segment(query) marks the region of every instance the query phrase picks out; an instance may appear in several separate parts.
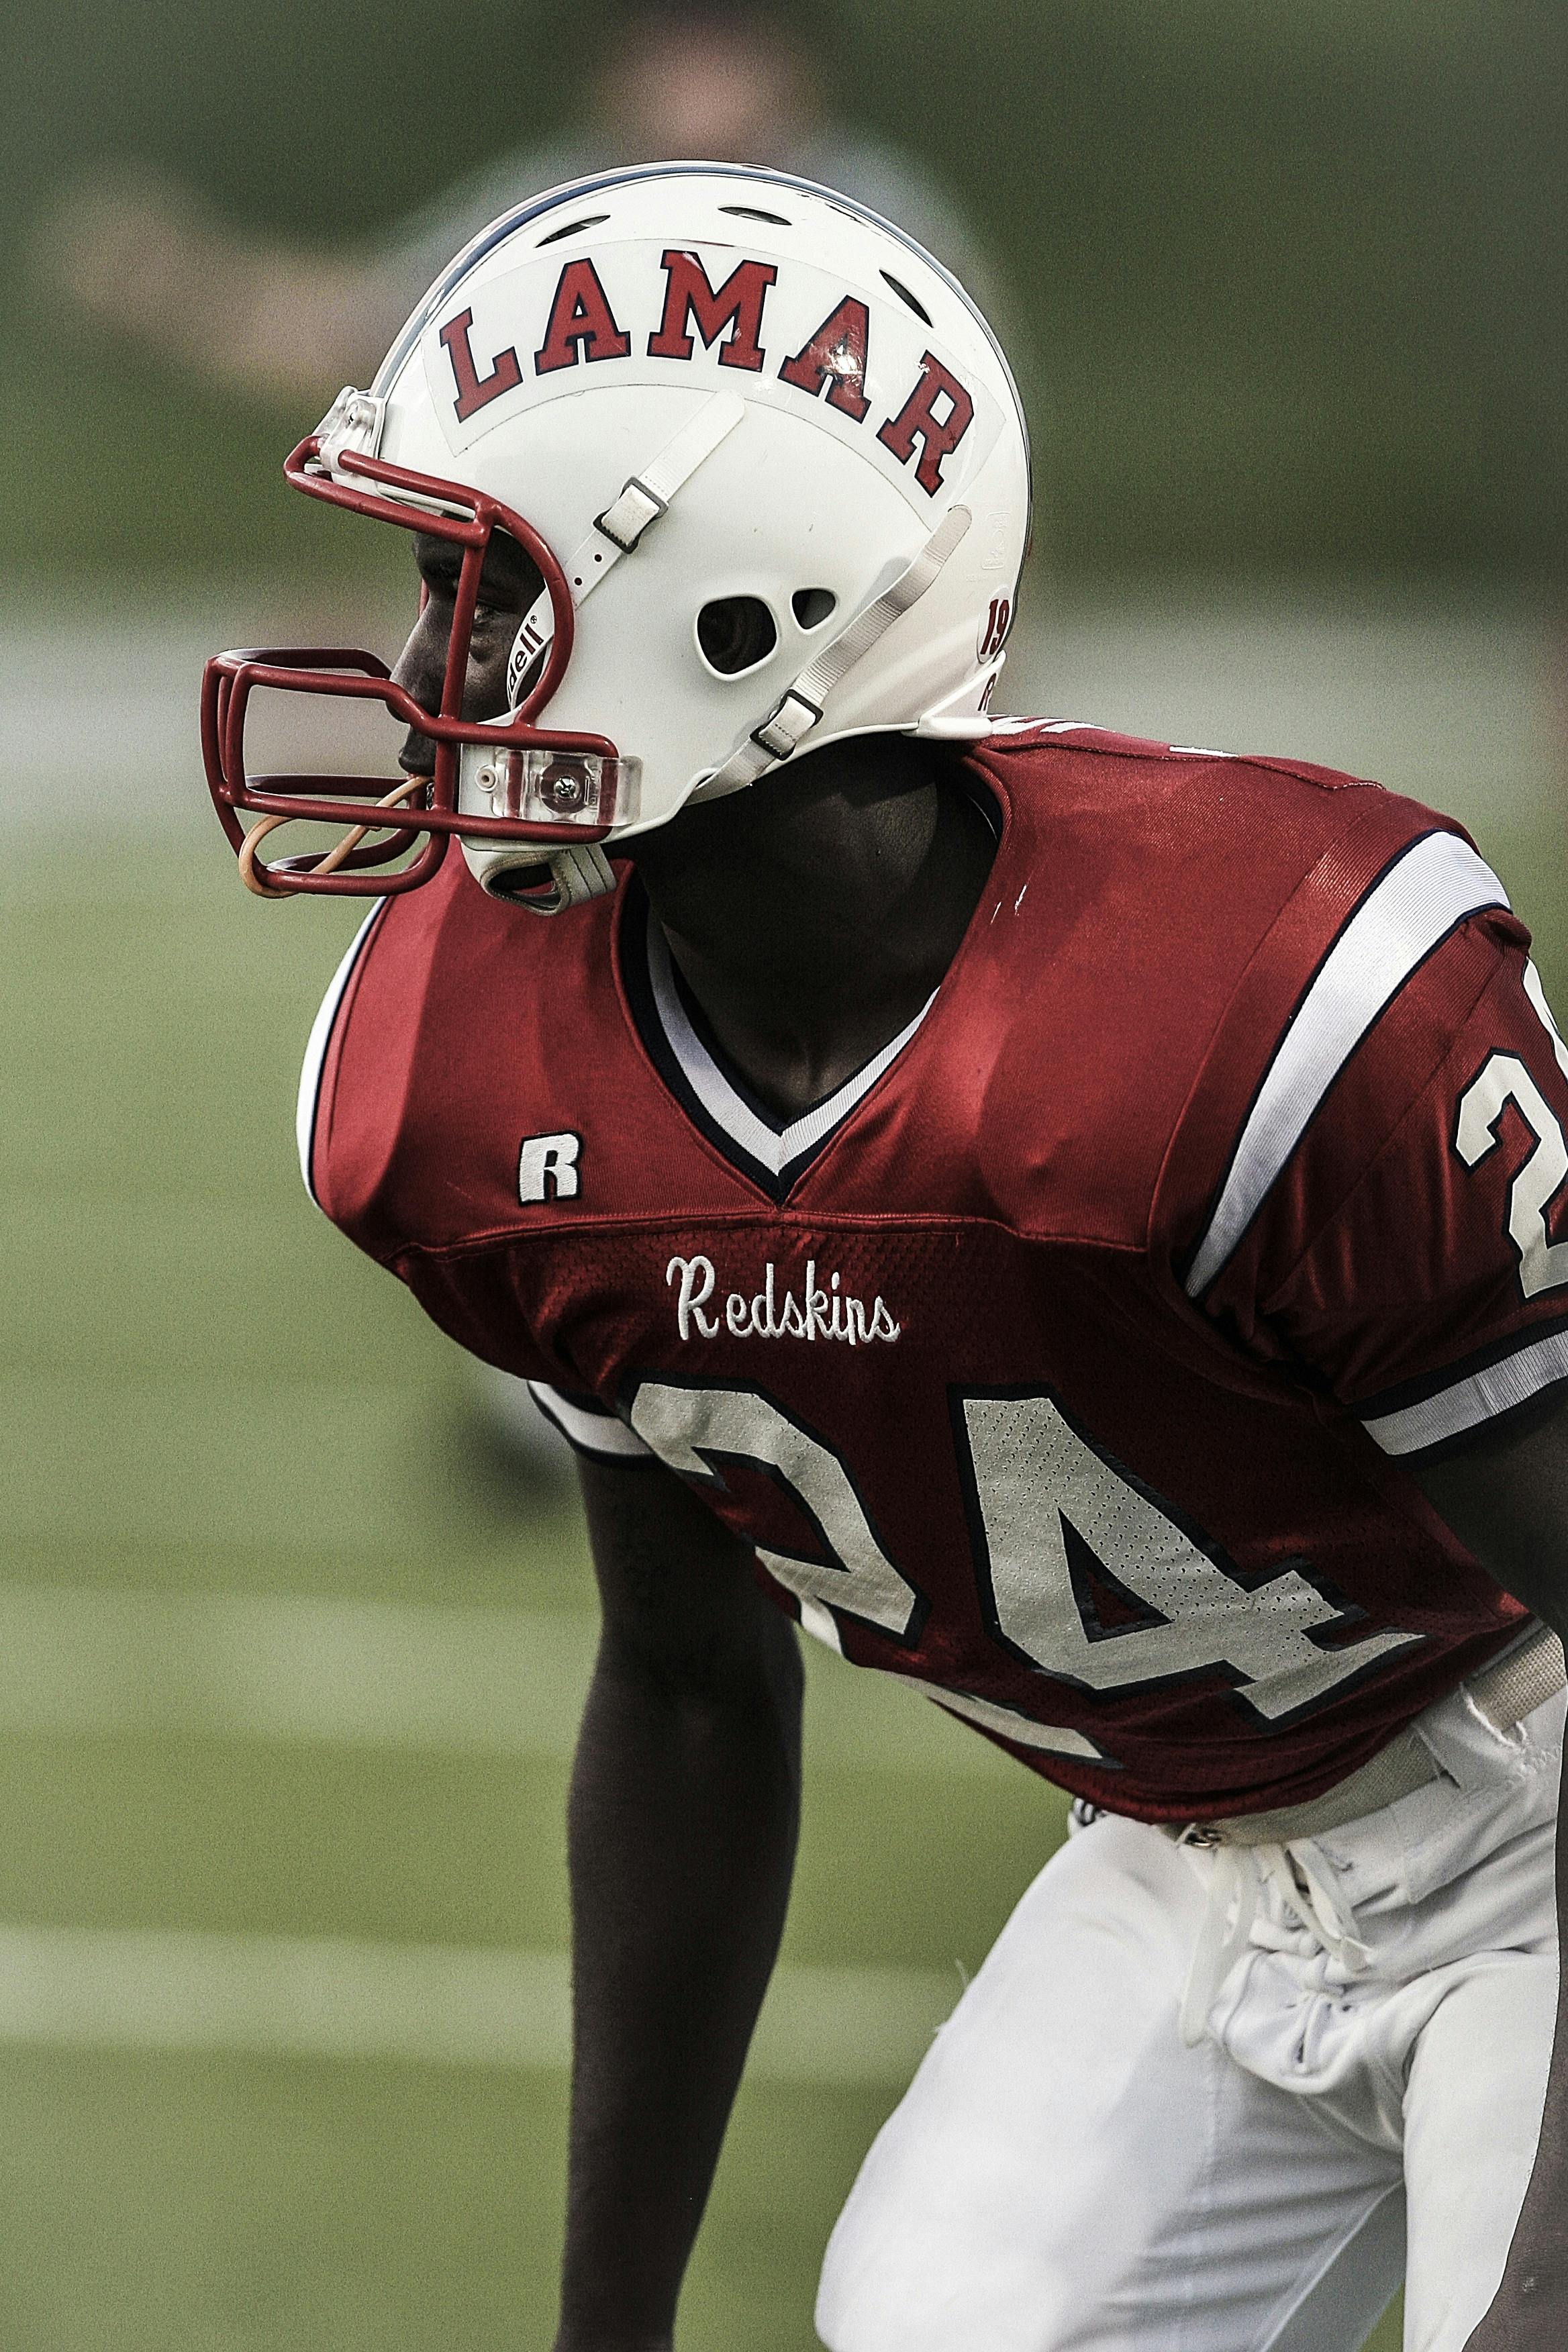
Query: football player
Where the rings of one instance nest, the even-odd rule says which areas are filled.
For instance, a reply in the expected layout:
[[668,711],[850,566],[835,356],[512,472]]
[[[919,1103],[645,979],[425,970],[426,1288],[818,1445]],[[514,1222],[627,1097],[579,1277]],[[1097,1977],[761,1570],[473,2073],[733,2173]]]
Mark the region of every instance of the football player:
[[[1503,887],[1457,824],[1365,782],[1293,761],[1131,740],[1086,724],[990,717],[1028,529],[1026,436],[1006,361],[964,289],[896,229],[834,193],[775,173],[679,163],[574,184],[496,222],[439,278],[367,391],[347,390],[287,467],[300,490],[410,532],[424,602],[397,670],[341,649],[216,656],[203,714],[213,795],[254,889],[378,894],[315,1024],[300,1097],[300,1151],[314,1198],[465,1347],[528,1380],[578,1449],[605,1623],[572,1789],[576,2046],[561,2352],[663,2346],[786,1907],[799,1784],[796,1625],[858,1666],[897,1675],[1075,1797],[1075,1835],[1033,1885],[875,2145],[827,2251],[816,2324],[831,2352],[1352,2352],[1404,2274],[1409,2347],[1556,2352],[1568,2336],[1563,2091],[1548,2082],[1556,2000],[1553,1854],[1568,1599],[1568,1059]],[[246,706],[262,689],[368,698],[407,729],[397,781],[248,775]],[[277,829],[341,816],[333,846],[284,858]]]

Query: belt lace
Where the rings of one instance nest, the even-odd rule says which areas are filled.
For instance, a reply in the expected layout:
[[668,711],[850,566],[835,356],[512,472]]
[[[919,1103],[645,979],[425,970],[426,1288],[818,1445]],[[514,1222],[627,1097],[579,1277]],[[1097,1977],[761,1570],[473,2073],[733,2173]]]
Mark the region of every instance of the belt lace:
[[1354,1915],[1319,1850],[1310,1844],[1261,1843],[1254,1845],[1220,1844],[1207,1849],[1210,1874],[1207,1900],[1179,2013],[1182,2039],[1190,2047],[1202,2041],[1211,2014],[1235,1966],[1250,1949],[1323,1957],[1325,1984],[1345,1985],[1371,1967],[1372,1952],[1357,1934]]

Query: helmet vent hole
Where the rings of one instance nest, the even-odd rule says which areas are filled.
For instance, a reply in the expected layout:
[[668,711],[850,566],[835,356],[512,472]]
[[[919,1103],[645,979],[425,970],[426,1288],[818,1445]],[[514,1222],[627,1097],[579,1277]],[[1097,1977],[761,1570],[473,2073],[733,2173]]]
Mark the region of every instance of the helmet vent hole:
[[929,327],[933,324],[929,311],[910,289],[890,273],[884,269],[879,273],[886,283],[905,306]]
[[766,659],[777,644],[777,628],[769,606],[754,596],[742,595],[713,600],[703,606],[697,616],[696,632],[700,650],[711,669],[723,677],[735,677],[749,671]]
[[793,223],[784,217],[772,212],[750,206],[735,205],[727,205],[717,207],[721,212],[731,216],[752,220],[779,226],[793,226]]
[[820,626],[834,612],[837,601],[834,593],[824,588],[814,587],[796,590],[792,596],[792,609],[797,624],[802,630],[809,632]]
[[540,238],[537,242],[540,247],[566,239],[602,224],[611,216],[607,213],[584,217],[552,231]]

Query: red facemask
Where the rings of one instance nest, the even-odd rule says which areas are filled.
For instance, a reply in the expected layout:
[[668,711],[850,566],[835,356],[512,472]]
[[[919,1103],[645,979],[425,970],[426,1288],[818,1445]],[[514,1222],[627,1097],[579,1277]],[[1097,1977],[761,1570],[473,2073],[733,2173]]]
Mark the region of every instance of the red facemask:
[[[248,887],[259,894],[388,895],[415,887],[433,877],[454,835],[490,844],[529,842],[545,848],[596,843],[633,811],[625,805],[630,766],[605,736],[546,731],[531,723],[557,689],[571,657],[575,620],[570,587],[559,559],[539,533],[512,510],[481,492],[345,449],[335,467],[418,499],[418,507],[340,481],[315,466],[322,436],[313,434],[285,461],[285,478],[306,494],[413,531],[454,541],[463,548],[438,712],[422,709],[372,653],[342,647],[250,649],[216,654],[205,666],[202,698],[202,751],[214,803]],[[434,774],[398,781],[348,774],[247,773],[243,740],[249,697],[255,688],[374,701],[435,744]],[[512,537],[537,566],[548,595],[553,633],[535,679],[504,723],[461,719],[470,640],[486,551],[497,530]],[[331,850],[268,862],[258,855],[259,842],[279,826],[298,820],[344,824],[344,837]],[[460,753],[467,744],[483,749],[473,780],[488,808],[458,808]],[[247,833],[235,812],[244,809],[263,820]],[[423,845],[406,864],[395,865],[423,837]]]

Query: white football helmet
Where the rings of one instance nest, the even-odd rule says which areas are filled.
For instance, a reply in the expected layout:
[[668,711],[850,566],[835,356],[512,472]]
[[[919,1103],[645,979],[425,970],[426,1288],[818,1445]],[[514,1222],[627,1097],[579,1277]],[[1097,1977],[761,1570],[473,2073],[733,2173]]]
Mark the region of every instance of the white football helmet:
[[[1030,516],[1027,431],[1010,368],[984,317],[953,277],[894,226],[834,192],[772,171],[671,163],[578,181],[510,212],[468,244],[411,317],[368,391],[346,389],[285,470],[309,494],[461,543],[464,552],[440,713],[421,712],[373,656],[339,649],[222,654],[207,666],[203,732],[213,796],[253,887],[385,893],[429,878],[454,834],[485,887],[552,912],[611,884],[604,849],[666,822],[689,803],[751,785],[801,750],[879,730],[953,740],[982,737],[1013,613]],[[364,777],[247,777],[243,745],[246,701],[256,688],[374,698],[436,742],[435,775],[377,791]],[[497,529],[521,541],[545,583],[513,644],[507,715],[483,723],[458,716],[483,547]],[[256,851],[274,823],[337,815],[353,828],[331,853],[266,864]],[[262,814],[247,837],[237,811]]]

